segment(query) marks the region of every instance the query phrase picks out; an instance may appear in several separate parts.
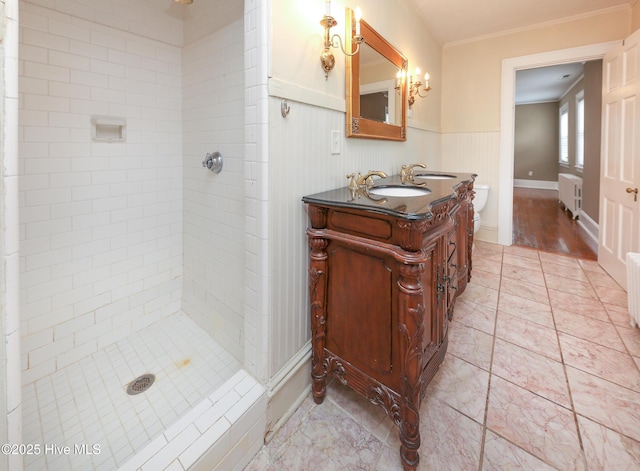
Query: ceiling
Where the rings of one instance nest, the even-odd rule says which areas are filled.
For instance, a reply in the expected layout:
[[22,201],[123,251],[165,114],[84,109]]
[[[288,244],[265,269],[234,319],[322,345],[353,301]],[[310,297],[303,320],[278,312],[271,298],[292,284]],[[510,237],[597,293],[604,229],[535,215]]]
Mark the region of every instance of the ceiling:
[[516,71],[516,78],[515,104],[523,104],[540,103],[554,101],[558,101],[583,74],[584,65],[581,61],[577,63],[564,64]]
[[635,0],[485,0],[481,1],[471,0],[412,0],[422,15],[424,21],[439,43],[446,44],[523,28],[568,17],[593,13],[605,9],[630,5]]

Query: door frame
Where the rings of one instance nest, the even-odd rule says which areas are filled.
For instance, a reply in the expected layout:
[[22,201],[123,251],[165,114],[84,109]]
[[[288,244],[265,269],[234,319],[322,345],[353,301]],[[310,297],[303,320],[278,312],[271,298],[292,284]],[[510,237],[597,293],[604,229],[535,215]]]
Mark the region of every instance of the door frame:
[[623,40],[608,42],[529,55],[504,59],[502,63],[501,110],[500,143],[499,171],[498,234],[498,244],[510,246],[513,241],[513,190],[515,114],[515,93],[516,71],[561,64],[602,59],[603,55]]

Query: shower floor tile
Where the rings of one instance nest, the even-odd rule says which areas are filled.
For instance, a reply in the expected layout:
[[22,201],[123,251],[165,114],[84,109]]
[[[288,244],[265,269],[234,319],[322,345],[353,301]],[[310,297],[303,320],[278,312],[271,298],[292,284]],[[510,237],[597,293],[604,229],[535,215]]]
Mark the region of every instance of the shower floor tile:
[[[183,415],[215,390],[241,368],[240,363],[185,314],[178,312],[82,360],[24,387],[23,396],[24,444],[40,445],[41,450],[39,454],[24,456],[25,470],[116,469]],[[145,392],[134,396],[126,394],[127,384],[146,372],[156,375],[155,383]],[[68,455],[59,451],[65,446],[70,448]]]

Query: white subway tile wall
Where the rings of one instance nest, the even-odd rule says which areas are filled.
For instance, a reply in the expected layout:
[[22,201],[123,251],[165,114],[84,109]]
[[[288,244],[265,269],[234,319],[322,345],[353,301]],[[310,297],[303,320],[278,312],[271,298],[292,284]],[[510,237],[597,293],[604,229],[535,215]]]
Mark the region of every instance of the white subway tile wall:
[[[244,77],[245,95],[244,176],[245,257],[244,310],[245,359],[244,366],[251,374],[265,383],[276,370],[269,370],[269,358],[272,353],[269,349],[270,341],[269,336],[272,311],[270,292],[270,251],[268,230],[261,229],[268,226],[269,217],[267,192],[269,179],[268,159],[271,151],[269,142],[268,65],[268,18],[271,13],[266,0],[244,0]],[[265,188],[263,192],[258,192],[257,187]],[[278,352],[282,346],[277,346]]]
[[[185,469],[194,464],[235,466],[239,457],[247,461],[262,444],[266,424],[264,388],[242,370],[216,391],[216,387],[240,369],[244,353],[245,263],[245,196],[244,163],[245,69],[244,36],[256,41],[244,28],[241,5],[236,2],[217,10],[212,2],[187,10],[172,4],[166,9],[149,2],[142,4],[120,1],[81,0],[73,3],[30,0],[21,3],[20,112],[20,267],[23,393],[25,404],[24,441],[32,443],[101,443],[101,455],[50,456],[26,462],[27,467],[112,469],[125,463],[135,469]],[[91,139],[91,119],[94,115],[126,119],[124,142],[96,142]],[[122,394],[127,382],[149,370],[159,377],[144,399],[134,399]],[[201,166],[206,153],[218,150],[225,158],[223,173],[216,176]],[[215,28],[201,19],[216,12]],[[196,27],[183,38],[183,28]]]
[[[3,32],[0,48],[0,86],[4,94],[0,99],[0,114],[2,118],[2,129],[0,133],[0,219],[0,315],[5,317],[0,323],[5,328],[0,333],[1,344],[0,349],[0,375],[7,388],[0,395],[0,415],[7,418],[0,428],[0,440],[7,443],[20,443],[22,430],[22,402],[20,378],[20,361],[19,274],[18,183],[19,166],[18,161],[18,134],[17,130],[18,110],[18,4],[18,0],[3,0]],[[0,467],[18,471],[22,470],[22,461],[19,455],[0,456]]]
[[[22,371],[25,385],[79,360],[181,309],[182,269],[182,21],[162,13],[157,7],[129,2],[88,0],[56,3],[57,12],[48,8],[50,2],[34,1],[20,2],[20,216]],[[122,142],[97,142],[91,140],[91,115],[115,116],[126,119],[126,140]]]
[[[183,50],[184,196],[184,262],[183,309],[216,340],[237,358],[242,360],[244,349],[244,278],[245,238],[243,154],[244,148],[244,90],[243,19],[240,19],[214,33],[185,46]],[[216,175],[201,165],[207,154],[219,151],[224,159],[222,172]]]

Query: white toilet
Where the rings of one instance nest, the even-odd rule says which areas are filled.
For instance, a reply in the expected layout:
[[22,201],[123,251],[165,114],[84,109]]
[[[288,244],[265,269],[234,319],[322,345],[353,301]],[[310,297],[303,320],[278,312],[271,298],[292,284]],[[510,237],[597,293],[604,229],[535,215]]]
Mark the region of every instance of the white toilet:
[[487,202],[490,187],[488,185],[478,184],[474,184],[475,196],[473,200],[474,212],[474,234],[479,230],[481,223],[480,213],[484,208]]

